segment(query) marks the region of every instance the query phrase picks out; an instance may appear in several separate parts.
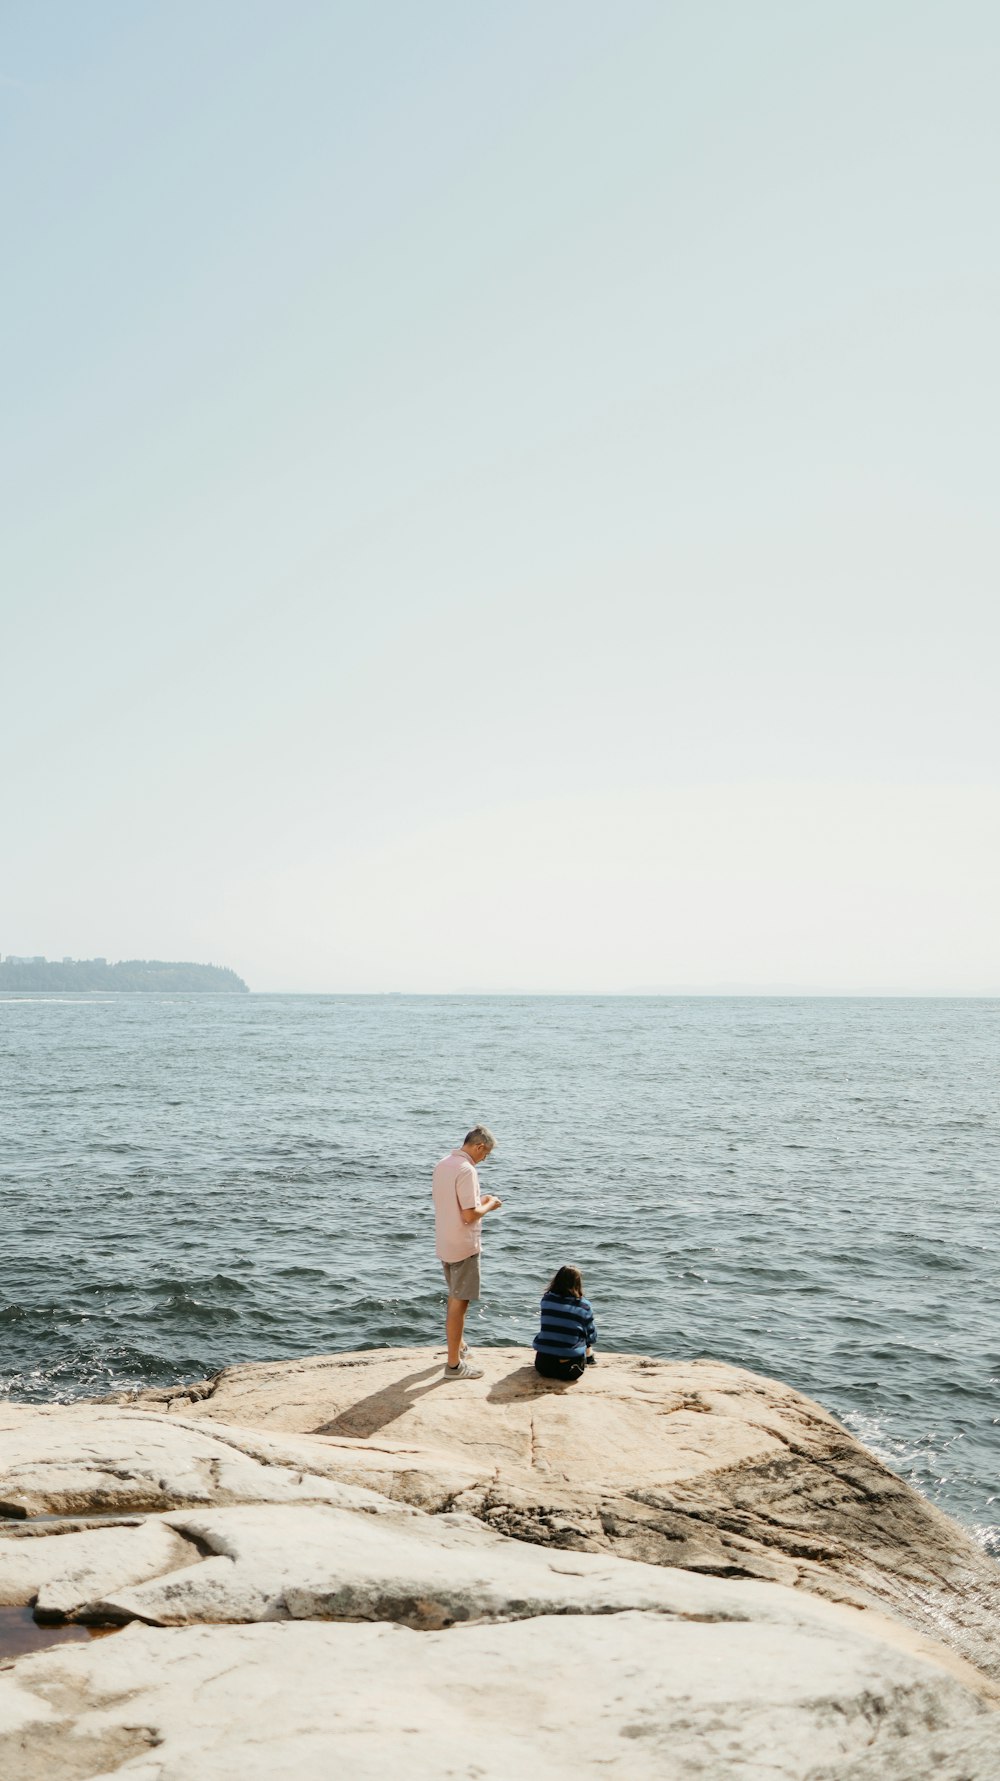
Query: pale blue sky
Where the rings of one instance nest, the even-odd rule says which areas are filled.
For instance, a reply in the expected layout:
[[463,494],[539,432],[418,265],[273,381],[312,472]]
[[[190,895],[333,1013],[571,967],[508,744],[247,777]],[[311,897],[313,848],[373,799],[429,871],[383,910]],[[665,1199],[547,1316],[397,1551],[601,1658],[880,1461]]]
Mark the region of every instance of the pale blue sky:
[[723,986],[1000,993],[997,423],[1000,14],[988,3],[475,3],[106,3],[0,6],[2,153],[4,815],[0,951],[211,958],[234,965],[259,989],[615,989]]

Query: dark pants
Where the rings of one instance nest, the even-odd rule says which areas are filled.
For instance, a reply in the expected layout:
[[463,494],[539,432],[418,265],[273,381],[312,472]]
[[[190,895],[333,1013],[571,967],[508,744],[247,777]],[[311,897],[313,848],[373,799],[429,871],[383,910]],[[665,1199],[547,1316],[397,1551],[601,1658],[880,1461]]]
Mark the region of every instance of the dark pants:
[[535,1356],[535,1370],[544,1377],[570,1382],[577,1380],[583,1375],[586,1366],[585,1357],[567,1359],[536,1351]]

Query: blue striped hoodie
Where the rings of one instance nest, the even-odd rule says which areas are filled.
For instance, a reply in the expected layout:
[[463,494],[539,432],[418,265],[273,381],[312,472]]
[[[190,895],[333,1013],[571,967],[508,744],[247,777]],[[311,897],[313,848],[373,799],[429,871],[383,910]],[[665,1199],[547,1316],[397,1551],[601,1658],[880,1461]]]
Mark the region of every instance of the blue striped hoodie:
[[583,1357],[587,1346],[594,1346],[598,1340],[592,1309],[588,1300],[555,1294],[549,1290],[541,1299],[540,1331],[534,1338],[533,1347],[538,1351],[565,1359],[578,1359]]

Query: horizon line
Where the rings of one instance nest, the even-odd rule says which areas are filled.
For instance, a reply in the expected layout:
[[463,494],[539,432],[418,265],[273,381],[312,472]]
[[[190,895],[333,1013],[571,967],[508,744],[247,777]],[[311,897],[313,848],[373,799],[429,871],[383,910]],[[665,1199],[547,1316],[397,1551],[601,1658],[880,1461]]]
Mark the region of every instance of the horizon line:
[[593,989],[563,990],[466,988],[446,990],[249,989],[251,995],[302,995],[403,999],[466,999],[476,997],[532,999],[725,999],[821,999],[1000,1000],[1000,989],[973,990],[874,988],[850,989],[831,989],[779,987],[717,986],[709,988],[635,988],[611,990]]

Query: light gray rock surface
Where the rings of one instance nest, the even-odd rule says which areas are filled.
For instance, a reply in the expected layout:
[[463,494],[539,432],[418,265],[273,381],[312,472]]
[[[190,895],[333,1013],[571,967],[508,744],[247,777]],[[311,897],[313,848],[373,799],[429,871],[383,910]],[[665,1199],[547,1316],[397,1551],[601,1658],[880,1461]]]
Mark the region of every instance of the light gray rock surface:
[[271,1436],[256,1431],[201,1425],[155,1412],[128,1412],[112,1407],[84,1403],[64,1406],[0,1406],[0,1514],[8,1517],[123,1515],[169,1509],[184,1504],[333,1501],[348,1506],[384,1507],[383,1495],[337,1481],[337,1450],[325,1441]]
[[479,1382],[442,1383],[440,1352],[386,1349],[236,1367],[180,1391],[143,1393],[138,1404],[195,1423],[230,1422],[286,1438],[311,1433],[338,1444],[334,1475],[430,1508],[464,1507],[498,1531],[532,1542],[618,1554],[660,1565],[782,1582],[845,1601],[879,1605],[935,1639],[944,1639],[981,1668],[1000,1676],[1000,1568],[962,1529],[898,1478],[819,1405],[778,1382],[714,1362],[675,1363],[632,1356],[603,1356],[577,1385],[563,1386],[539,1379],[523,1349],[488,1349],[476,1354],[486,1376]]
[[[875,1612],[844,1607],[801,1592],[749,1579],[720,1579],[600,1554],[556,1550],[505,1538],[462,1512],[434,1516],[389,1504],[377,1515],[320,1504],[287,1506],[263,1505],[171,1514],[159,1526],[180,1546],[179,1569],[159,1563],[147,1575],[78,1602],[67,1614],[107,1624],[135,1618],[164,1626],[283,1619],[389,1620],[427,1631],[465,1622],[558,1614],[601,1615],[635,1609],[703,1623],[726,1620],[834,1629],[841,1639],[859,1634],[891,1643],[946,1666],[991,1700],[1000,1703],[1000,1689],[949,1651]],[[80,1587],[52,1576],[47,1589],[70,1596]]]
[[599,1555],[554,1552],[498,1536],[464,1513],[433,1516],[400,1507],[378,1516],[318,1504],[312,1507],[253,1506],[171,1516],[169,1524],[207,1556],[179,1571],[122,1587],[80,1606],[77,1612],[100,1622],[138,1618],[161,1625],[294,1619],[389,1620],[427,1631],[473,1620],[518,1619],[544,1614],[603,1614],[636,1608],[701,1619],[787,1618],[792,1601],[807,1613],[818,1605],[774,1586],[754,1584],[739,1591],[731,1584]]
[[397,1771],[412,1781],[519,1781],[520,1777],[618,1776],[628,1781],[683,1781],[735,1775],[749,1781],[959,1781],[996,1774],[982,1765],[986,1723],[996,1720],[952,1678],[903,1653],[857,1635],[846,1642],[818,1626],[675,1622],[660,1615],[630,1613],[599,1617],[546,1618],[420,1634],[397,1626],[291,1624],[163,1630],[136,1626],[92,1646],[59,1646],[0,1672],[0,1770],[7,1781],[128,1777],[130,1781],[381,1781]]
[[127,1524],[114,1524],[77,1531],[33,1531],[31,1537],[9,1533],[0,1539],[0,1605],[25,1605],[36,1601],[36,1618],[74,1618],[80,1608],[97,1597],[200,1561],[199,1549],[156,1517]]
[[162,1626],[291,1619],[385,1620],[431,1631],[465,1622],[550,1615],[597,1615],[640,1609],[701,1623],[729,1620],[833,1629],[840,1639],[863,1636],[894,1645],[950,1672],[991,1705],[1000,1704],[1000,1688],[949,1649],[876,1612],[844,1607],[801,1592],[749,1579],[727,1580],[600,1554],[549,1549],[503,1537],[463,1511],[433,1515],[355,1491],[358,1506],[347,1508],[329,1503],[233,1507],[148,1517],[74,1533],[51,1523],[23,1526],[0,1537],[0,1580],[9,1601],[36,1602],[39,1615],[108,1626],[136,1619]]
[[410,1777],[516,1781],[536,1774],[714,1781],[1000,1781],[1000,1688],[966,1658],[993,1659],[995,1568],[952,1523],[922,1502],[817,1407],[784,1388],[715,1365],[674,1369],[622,1359],[574,1388],[545,1388],[518,1354],[490,1353],[481,1384],[442,1384],[439,1357],[384,1352],[232,1371],[212,1386],[124,1403],[0,1409],[0,1603],[35,1603],[38,1616],[127,1626],[90,1645],[62,1645],[0,1666],[0,1775],[4,1781],[200,1781]]

